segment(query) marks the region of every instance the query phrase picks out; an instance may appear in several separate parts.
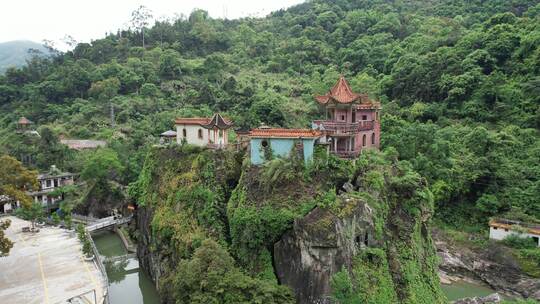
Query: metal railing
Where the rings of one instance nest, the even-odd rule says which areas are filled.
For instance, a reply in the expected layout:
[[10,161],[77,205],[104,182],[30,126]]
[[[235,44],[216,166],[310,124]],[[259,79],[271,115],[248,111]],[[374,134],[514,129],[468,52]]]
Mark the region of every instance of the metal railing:
[[86,227],[86,231],[91,232],[101,229],[116,225],[119,225],[127,223],[132,220],[132,216],[127,216],[129,217],[123,217],[116,219],[113,217],[106,218],[106,220],[98,222],[98,223],[91,225],[90,225]]
[[361,121],[352,123],[346,122],[319,120],[313,121],[313,125],[318,128],[331,134],[338,134],[351,135],[360,131],[370,130],[374,129],[374,121]]
[[109,294],[108,290],[109,284],[108,277],[105,266],[104,265],[101,259],[101,257],[89,232],[87,230],[86,232],[86,236],[90,242],[92,250],[94,256],[94,260],[98,269],[99,269],[105,279],[105,283],[103,297],[103,303],[105,304],[109,304]]

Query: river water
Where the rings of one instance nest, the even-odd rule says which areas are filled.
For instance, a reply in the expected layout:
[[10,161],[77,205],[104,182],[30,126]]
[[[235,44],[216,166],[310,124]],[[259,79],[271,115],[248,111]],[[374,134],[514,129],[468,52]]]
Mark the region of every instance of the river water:
[[[152,282],[148,276],[139,266],[137,258],[131,258],[113,263],[105,263],[105,265],[109,281],[109,294],[110,304],[160,304],[157,292]],[[92,237],[101,256],[109,257],[121,256],[127,254],[127,252],[118,235],[110,231],[104,231],[94,234]]]
[[[159,304],[159,298],[155,288],[152,282],[144,271],[139,268],[139,264],[137,258],[133,258],[113,263],[105,263],[109,281],[109,288],[110,304]],[[458,281],[448,285],[442,285],[443,291],[449,300],[453,301],[464,297],[485,296],[495,292],[495,291],[486,286],[462,281]],[[104,231],[93,235],[94,241],[98,250],[102,256],[109,257],[121,256],[127,254],[120,238],[114,232]]]
[[443,290],[449,301],[455,301],[455,300],[468,297],[486,296],[496,292],[488,286],[468,282],[464,281],[457,281],[450,284],[442,284],[441,286]]

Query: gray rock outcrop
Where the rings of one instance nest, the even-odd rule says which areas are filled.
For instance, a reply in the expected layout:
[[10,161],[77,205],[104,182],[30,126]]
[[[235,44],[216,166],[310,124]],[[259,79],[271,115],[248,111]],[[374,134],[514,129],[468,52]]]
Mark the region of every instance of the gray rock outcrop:
[[475,250],[467,248],[457,248],[449,244],[443,238],[440,234],[434,233],[433,237],[436,241],[437,253],[441,261],[439,267],[442,272],[446,275],[469,278],[483,282],[499,292],[518,295],[527,298],[531,298],[536,300],[540,300],[540,279],[532,278],[524,274],[506,248],[498,244],[492,243],[487,248]]
[[[292,230],[288,231],[274,246],[274,261],[276,273],[280,283],[292,287],[300,304],[329,303],[328,297],[330,293],[330,281],[332,276],[344,267],[350,269],[352,258],[356,255],[357,251],[374,244],[373,231],[372,211],[366,203],[358,202],[352,213],[345,217],[341,218],[324,209],[317,207],[303,218],[295,220]],[[349,201],[353,198],[344,198]]]

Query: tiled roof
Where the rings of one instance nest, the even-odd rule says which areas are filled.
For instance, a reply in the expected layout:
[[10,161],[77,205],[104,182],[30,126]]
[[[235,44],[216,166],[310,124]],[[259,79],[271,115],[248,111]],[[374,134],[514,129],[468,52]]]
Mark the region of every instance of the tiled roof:
[[212,128],[216,127],[220,129],[227,129],[231,127],[232,126],[232,122],[224,118],[218,113],[217,113],[211,118],[210,122],[203,126],[206,128]]
[[210,118],[206,118],[197,117],[193,118],[177,118],[175,121],[176,124],[187,124],[198,125],[207,124],[210,120]]
[[93,149],[106,146],[106,141],[100,140],[91,140],[71,139],[61,139],[60,142],[65,145],[66,145],[71,149],[77,150],[88,149]]
[[538,235],[540,236],[540,225],[538,224],[534,224],[524,223],[519,221],[515,221],[502,219],[493,219],[489,221],[489,226],[494,227],[512,230],[514,230],[518,228],[518,226],[525,230],[526,231],[531,234]]
[[32,122],[25,117],[21,117],[18,121],[17,123],[21,125],[25,125],[32,124],[34,123]]
[[210,128],[217,127],[221,129],[226,129],[232,126],[232,121],[222,117],[219,113],[215,113],[213,117],[209,118],[202,117],[188,118],[178,118],[175,120],[175,124],[198,125],[206,128]]
[[250,137],[269,138],[315,138],[320,137],[322,133],[320,131],[311,129],[289,129],[267,128],[262,129],[252,129],[250,133]]
[[341,75],[337,82],[331,89],[327,94],[315,96],[315,98],[319,103],[324,104],[328,103],[329,101],[333,100],[339,103],[346,104],[351,103],[357,101],[363,104],[368,104],[372,103],[366,94],[361,94],[353,92],[350,86],[345,78]]

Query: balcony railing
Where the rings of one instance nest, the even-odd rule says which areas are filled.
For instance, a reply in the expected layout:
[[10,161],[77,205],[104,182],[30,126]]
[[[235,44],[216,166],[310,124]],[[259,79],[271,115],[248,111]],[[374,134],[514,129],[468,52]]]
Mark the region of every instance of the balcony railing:
[[352,135],[360,131],[371,130],[374,128],[374,121],[361,121],[353,123],[332,121],[320,120],[313,121],[314,127],[335,135],[343,134],[344,135]]

